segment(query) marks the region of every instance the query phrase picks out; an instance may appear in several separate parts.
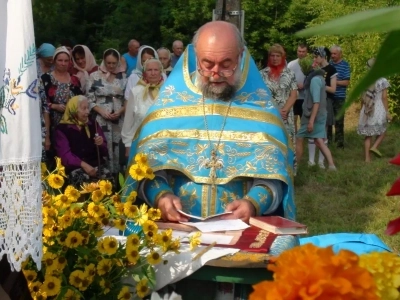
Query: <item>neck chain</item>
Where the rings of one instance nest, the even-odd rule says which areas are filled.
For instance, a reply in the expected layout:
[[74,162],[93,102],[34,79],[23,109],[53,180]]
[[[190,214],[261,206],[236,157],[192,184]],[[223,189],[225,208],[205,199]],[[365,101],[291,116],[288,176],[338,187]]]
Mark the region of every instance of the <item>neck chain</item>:
[[[227,108],[221,128],[217,144],[212,149],[209,130],[206,116],[205,103],[204,95],[202,99],[203,101],[203,105],[204,121],[206,129],[209,145],[211,153],[211,157],[206,159],[205,164],[205,168],[210,169],[210,173],[209,176],[211,180],[212,184],[212,188],[214,191],[215,187],[215,182],[217,177],[216,173],[217,169],[222,169],[223,167],[223,162],[220,158],[219,160],[217,154],[220,144],[220,143],[226,122],[232,103],[232,101],[230,101],[229,105]],[[212,115],[214,112],[214,104],[213,106]]]

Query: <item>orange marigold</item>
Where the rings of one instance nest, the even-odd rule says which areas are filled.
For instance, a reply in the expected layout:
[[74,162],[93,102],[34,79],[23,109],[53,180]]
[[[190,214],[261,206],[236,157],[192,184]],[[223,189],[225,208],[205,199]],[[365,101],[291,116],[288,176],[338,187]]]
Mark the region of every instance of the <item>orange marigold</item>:
[[376,286],[372,276],[368,271],[358,265],[358,256],[354,253],[346,250],[342,250],[337,254],[334,253],[331,247],[325,248],[320,248],[311,244],[307,244],[283,252],[274,262],[268,265],[268,269],[274,272],[274,281],[264,281],[253,286],[254,290],[249,299],[254,300],[266,299],[283,300],[311,299],[315,300],[334,299],[353,300],[357,299],[372,300],[378,300],[376,293]]

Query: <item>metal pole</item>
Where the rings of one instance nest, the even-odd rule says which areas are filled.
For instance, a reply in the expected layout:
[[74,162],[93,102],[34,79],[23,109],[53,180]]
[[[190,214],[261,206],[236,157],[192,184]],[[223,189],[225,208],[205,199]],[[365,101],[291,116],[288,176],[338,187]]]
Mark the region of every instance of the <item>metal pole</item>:
[[217,20],[226,21],[231,23],[238,27],[238,28],[243,34],[244,22],[244,11],[241,11],[241,0],[217,0],[216,4],[216,8],[214,11],[213,20]]

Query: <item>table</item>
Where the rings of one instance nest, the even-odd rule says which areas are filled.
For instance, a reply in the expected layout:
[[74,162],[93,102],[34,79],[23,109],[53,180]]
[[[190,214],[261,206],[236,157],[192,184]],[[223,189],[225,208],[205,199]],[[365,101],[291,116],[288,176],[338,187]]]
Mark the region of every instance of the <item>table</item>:
[[242,299],[246,299],[246,297],[252,290],[251,285],[252,285],[264,280],[272,280],[272,272],[266,269],[268,262],[273,256],[267,254],[246,252],[238,252],[236,254],[209,261],[200,269],[188,277],[177,283],[177,292],[182,295],[182,299],[194,299],[198,300],[205,299],[209,300],[213,299],[217,287],[217,283],[229,283],[240,284],[240,292]]

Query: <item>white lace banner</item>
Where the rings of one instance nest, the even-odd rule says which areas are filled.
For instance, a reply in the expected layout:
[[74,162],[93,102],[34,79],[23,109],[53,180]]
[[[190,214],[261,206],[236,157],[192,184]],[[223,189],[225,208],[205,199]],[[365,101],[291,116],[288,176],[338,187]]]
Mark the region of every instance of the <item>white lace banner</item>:
[[40,169],[41,147],[40,116],[39,111],[40,107],[37,95],[36,51],[34,38],[31,0],[0,0],[0,71],[2,75],[0,82],[0,257],[6,255],[13,269],[20,270],[21,264],[28,256],[32,256],[39,268],[42,255],[41,173]]

